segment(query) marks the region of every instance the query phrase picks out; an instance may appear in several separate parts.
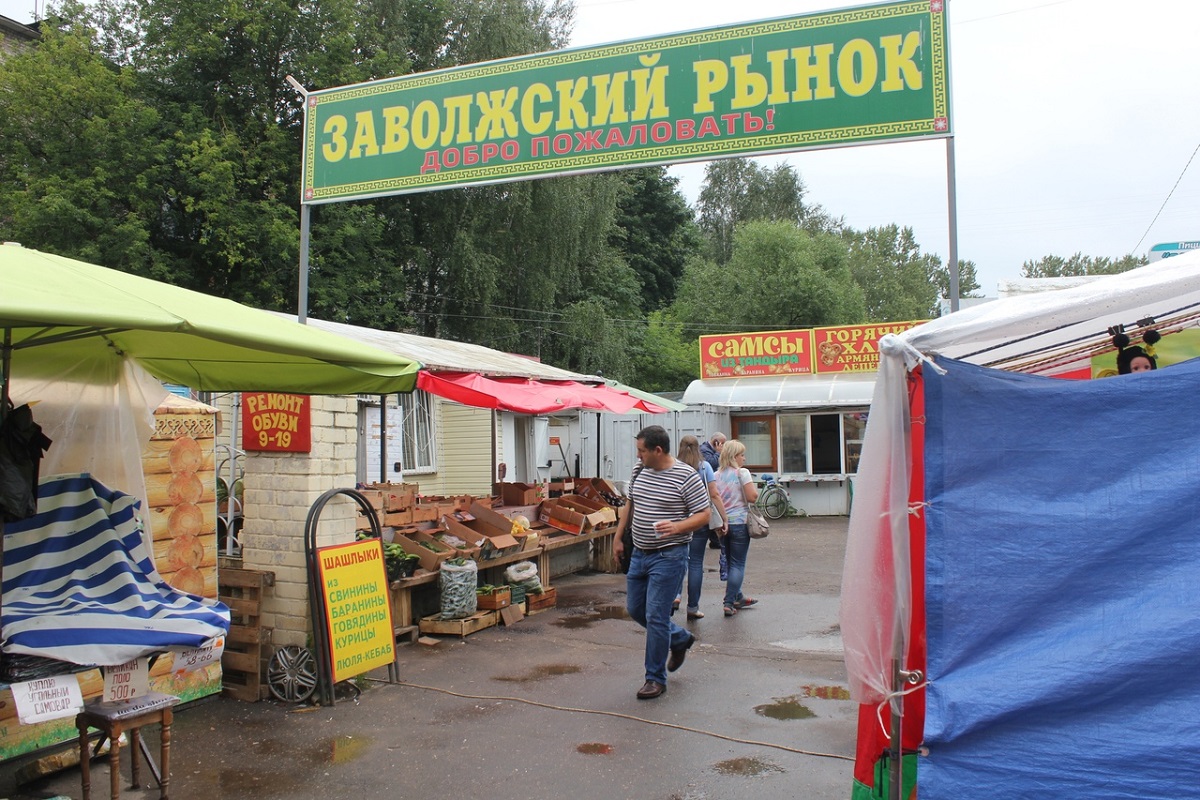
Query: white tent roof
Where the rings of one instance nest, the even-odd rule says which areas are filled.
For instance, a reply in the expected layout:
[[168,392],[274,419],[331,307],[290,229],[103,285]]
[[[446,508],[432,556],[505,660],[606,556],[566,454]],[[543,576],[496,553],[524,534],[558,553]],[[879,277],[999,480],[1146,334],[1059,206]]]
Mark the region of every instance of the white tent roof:
[[1200,324],[1200,252],[1191,252],[1125,272],[1056,291],[1009,297],[961,310],[898,334],[900,338],[925,354],[940,354],[969,362],[1028,372],[1052,372],[1061,367],[1112,350],[1110,326],[1122,325],[1135,334],[1145,320],[1153,320],[1153,327],[1164,335]]
[[403,333],[384,331],[308,317],[306,321],[308,325],[345,336],[395,354],[402,354],[421,363],[425,369],[432,371],[473,372],[486,376],[521,377],[544,380],[567,380],[596,383],[605,383],[602,377],[571,372],[518,355],[506,353],[478,345]]
[[800,409],[859,406],[870,406],[875,379],[875,372],[828,375],[790,375],[728,379],[694,380],[683,395],[683,402],[690,405],[703,404],[750,409],[754,408],[769,409],[791,408]]

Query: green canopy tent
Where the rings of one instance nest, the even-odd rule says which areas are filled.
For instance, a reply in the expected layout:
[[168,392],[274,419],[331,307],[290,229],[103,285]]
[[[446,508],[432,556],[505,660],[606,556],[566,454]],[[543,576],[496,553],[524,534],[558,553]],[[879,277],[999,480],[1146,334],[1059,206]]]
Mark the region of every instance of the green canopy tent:
[[144,497],[139,451],[151,432],[150,416],[166,393],[159,380],[203,391],[261,391],[335,395],[409,392],[414,389],[420,362],[233,302],[130,274],[6,243],[0,249],[0,425],[14,404],[30,403],[35,418],[54,442],[43,466],[57,472],[89,471],[108,485]]
[[57,369],[114,353],[132,360],[160,380],[204,391],[265,391],[335,394],[408,392],[414,390],[419,362],[229,301],[122,272],[10,244],[0,245],[0,332],[5,390],[11,374],[48,374]]

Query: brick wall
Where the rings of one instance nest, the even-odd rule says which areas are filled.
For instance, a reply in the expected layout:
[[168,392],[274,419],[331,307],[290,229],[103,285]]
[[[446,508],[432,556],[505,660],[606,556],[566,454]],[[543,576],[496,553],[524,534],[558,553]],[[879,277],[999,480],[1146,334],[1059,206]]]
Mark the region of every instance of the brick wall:
[[[245,458],[245,526],[242,533],[244,568],[274,571],[276,578],[274,590],[267,597],[261,624],[273,628],[272,646],[311,645],[304,542],[305,522],[310,509],[326,490],[355,487],[357,440],[357,402],[354,396],[325,397],[312,395],[312,449],[310,453],[276,453],[248,452]],[[316,544],[323,546],[353,541],[357,506],[352,499],[341,494],[329,501],[319,513]]]

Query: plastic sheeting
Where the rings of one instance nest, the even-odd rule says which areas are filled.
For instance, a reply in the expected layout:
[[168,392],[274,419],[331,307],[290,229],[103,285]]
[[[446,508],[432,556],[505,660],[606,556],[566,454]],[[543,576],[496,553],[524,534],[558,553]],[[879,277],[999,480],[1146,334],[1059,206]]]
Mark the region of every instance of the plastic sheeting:
[[1155,372],[1078,383],[1000,372],[953,361],[938,361],[949,371],[943,376],[925,369],[926,569],[928,676],[925,739],[929,752],[919,769],[921,800],[955,800],[999,794],[1005,797],[1172,798],[1195,796],[1200,779],[1200,415],[1194,410],[1200,359]]

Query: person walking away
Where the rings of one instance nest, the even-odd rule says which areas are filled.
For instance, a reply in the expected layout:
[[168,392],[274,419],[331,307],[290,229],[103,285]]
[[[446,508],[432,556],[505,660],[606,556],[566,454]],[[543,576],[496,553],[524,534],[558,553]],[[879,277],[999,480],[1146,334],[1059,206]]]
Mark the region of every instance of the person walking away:
[[745,467],[745,445],[736,440],[730,440],[722,447],[719,470],[716,475],[717,490],[722,499],[726,513],[727,531],[724,541],[727,553],[728,569],[723,607],[724,615],[730,617],[736,615],[740,609],[757,604],[757,600],[746,596],[742,592],[750,540],[747,522],[747,507],[758,499],[758,491],[750,473]]
[[[723,432],[714,432],[710,437],[709,441],[700,444],[700,454],[703,460],[708,463],[714,474],[719,468],[719,458],[720,452],[727,438]],[[710,531],[707,537],[708,545],[711,549],[718,549],[722,551],[722,556],[725,557],[723,538],[717,535],[715,531]],[[722,580],[726,579],[722,575]]]
[[654,699],[665,693],[668,673],[679,669],[696,638],[671,620],[672,601],[687,569],[688,546],[693,532],[706,525],[709,513],[708,496],[702,480],[695,470],[671,456],[669,435],[660,425],[643,428],[635,437],[639,465],[634,468],[628,486],[628,502],[620,508],[617,533],[614,537],[614,554],[619,561],[625,548],[620,536],[627,525],[632,532],[633,550],[627,575],[627,610],[631,618],[646,630],[645,659],[645,683],[637,693],[638,699]]
[[[700,456],[700,443],[695,436],[687,435],[681,438],[678,452],[676,458],[696,470],[703,480],[711,502],[717,508],[723,524],[720,528],[714,530],[710,527],[711,513],[705,525],[693,536],[689,546],[688,565],[686,578],[687,592],[686,616],[688,620],[700,620],[705,616],[699,609],[699,601],[702,589],[705,551],[710,532],[720,537],[724,536],[726,529],[724,523],[725,510],[719,494],[716,490],[714,469]],[[679,607],[683,593],[683,581],[673,605],[673,610]]]

